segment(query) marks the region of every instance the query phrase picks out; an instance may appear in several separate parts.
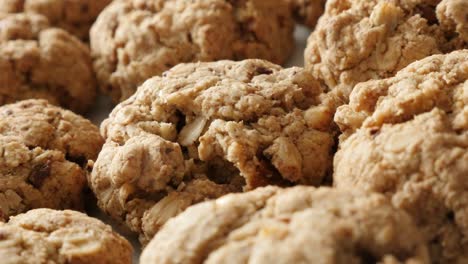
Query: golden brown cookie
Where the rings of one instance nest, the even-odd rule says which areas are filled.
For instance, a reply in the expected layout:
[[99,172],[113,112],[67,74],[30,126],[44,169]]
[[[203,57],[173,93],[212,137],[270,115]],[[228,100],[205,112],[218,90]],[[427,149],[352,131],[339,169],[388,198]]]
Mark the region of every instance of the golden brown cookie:
[[7,13],[33,13],[42,15],[46,17],[54,27],[58,27],[63,29],[85,41],[89,40],[89,31],[91,26],[99,14],[112,0],[0,0],[0,12]]
[[201,263],[209,264],[214,263],[320,263],[330,264],[367,263],[430,263],[426,246],[419,231],[411,219],[404,211],[395,209],[383,195],[341,191],[337,189],[305,187],[301,186],[288,189],[270,187],[258,189],[248,193],[228,195],[213,201],[205,202],[188,208],[185,212],[170,220],[153,239],[143,252],[140,264]]
[[8,223],[0,224],[0,256],[2,256],[2,263],[8,264],[29,263],[49,263],[53,264],[80,263],[106,264],[110,263],[121,264],[132,264],[132,248],[129,242],[113,231],[111,227],[98,220],[81,213],[69,210],[59,211],[48,209],[36,209],[12,218]]
[[86,185],[86,169],[87,161],[95,159],[102,145],[102,139],[97,128],[89,121],[69,111],[50,105],[43,100],[27,100],[15,104],[0,106],[0,218],[7,219],[11,216],[31,209],[44,207],[60,209],[71,208],[82,209],[82,192]]
[[241,1],[215,0],[197,0],[193,1],[179,0],[116,0],[102,12],[91,30],[91,45],[96,73],[102,90],[111,95],[115,102],[121,101],[131,96],[139,85],[151,77],[156,76],[182,62],[213,61],[224,59],[240,60],[247,58],[259,58],[283,64],[293,50],[293,36],[294,24],[286,2],[282,1],[249,0]]
[[413,62],[434,54],[445,53],[459,49],[468,48],[468,43],[463,35],[464,25],[468,11],[465,0],[458,1],[422,0],[329,0],[326,5],[326,10],[315,30],[309,38],[305,56],[306,67],[346,103],[353,88],[357,83],[373,79],[378,79],[392,77],[400,70]]
[[167,219],[181,212],[190,205],[208,199],[216,198],[226,193],[247,190],[270,184],[288,185],[295,184],[320,184],[329,171],[334,140],[331,126],[333,113],[317,82],[302,68],[285,69],[265,61],[257,60],[248,60],[240,62],[224,61],[208,63],[180,64],[160,77],[155,77],[145,82],[132,97],[118,105],[100,128],[107,140],[97,160],[89,181],[101,208],[113,217],[125,221],[132,230],[143,234],[143,240],[150,239]]
[[96,94],[96,86],[89,49],[75,37],[60,29],[50,27],[46,18],[40,15],[30,14],[0,14],[0,105],[26,99],[37,98],[47,99],[51,103],[80,112],[86,111],[93,102]]
[[465,187],[468,177],[468,49],[444,55],[435,55],[414,63],[397,73],[396,77],[357,84],[351,96],[350,104],[338,108],[335,120],[344,133],[340,139],[340,145],[334,161],[334,184],[339,188],[355,188],[384,193],[390,198],[395,206],[405,210],[412,215],[423,231],[425,239],[430,245],[431,254],[436,263],[465,263],[468,259],[468,228],[466,220],[468,216],[468,191]]
[[286,0],[291,6],[294,18],[299,22],[311,28],[314,28],[320,16],[323,14],[325,6],[326,0]]

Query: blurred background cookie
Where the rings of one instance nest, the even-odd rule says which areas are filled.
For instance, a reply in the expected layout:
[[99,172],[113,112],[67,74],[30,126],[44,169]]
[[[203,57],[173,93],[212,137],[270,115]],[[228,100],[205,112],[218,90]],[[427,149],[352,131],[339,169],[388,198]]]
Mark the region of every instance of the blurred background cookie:
[[404,211],[395,209],[383,195],[351,192],[327,188],[316,189],[312,187],[297,187],[286,189],[270,187],[255,190],[247,193],[227,195],[214,201],[205,202],[188,208],[185,212],[170,220],[153,239],[144,250],[141,259],[140,264],[171,263],[267,263],[331,263],[335,264],[362,263],[430,263],[427,252],[427,248],[416,226]]
[[95,164],[90,181],[91,186],[98,199],[99,206],[114,218],[125,222],[132,230],[143,234],[143,241],[150,239],[169,218],[178,214],[191,204],[218,197],[230,192],[237,192],[271,184],[287,186],[294,184],[319,185],[330,171],[334,140],[332,121],[333,112],[319,85],[311,75],[301,68],[283,69],[279,66],[260,60],[248,60],[239,62],[227,61],[181,64],[164,73],[162,77],[155,77],[145,82],[132,97],[118,105],[101,126],[101,131],[107,140]]
[[293,15],[296,20],[300,23],[303,24],[312,29],[316,26],[317,21],[324,11],[326,0],[284,0],[288,2],[292,9]]
[[105,264],[109,263],[132,264],[132,248],[128,241],[113,231],[111,227],[98,220],[81,213],[69,210],[59,211],[48,209],[36,209],[11,218],[8,223],[0,224],[0,254],[2,258],[2,263],[8,264],[27,263],[88,263]]
[[112,0],[0,0],[0,12],[7,13],[34,13],[43,15],[48,19],[52,26],[61,28],[76,36],[84,41],[89,40],[89,32],[90,28],[99,14]]
[[0,14],[0,105],[26,99],[36,98],[47,99],[50,103],[64,107],[80,113],[85,111],[93,104],[96,93],[96,84],[93,71],[91,58],[88,47],[79,40],[62,29],[51,28],[46,18],[40,15],[23,13],[21,14]]
[[197,0],[193,1],[177,0],[122,0],[115,1],[102,12],[91,30],[91,47],[94,60],[94,65],[101,88],[106,93],[110,94],[115,102],[121,101],[132,95],[140,84],[149,78],[158,75],[182,62],[213,61],[224,59],[241,60],[247,58],[261,58],[280,64],[284,63],[294,49],[293,33],[294,22],[289,11],[288,4],[284,1],[249,0],[245,1],[211,0]]
[[414,63],[399,72],[392,78],[359,83],[352,92],[350,104],[338,108],[335,120],[343,132],[334,162],[334,183],[336,187],[346,189],[359,189],[384,193],[389,196],[396,207],[404,209],[414,217],[418,226],[422,228],[425,240],[430,244],[431,255],[435,263],[463,263],[468,257],[468,245],[467,240],[468,228],[466,220],[468,216],[468,190],[467,186],[468,165],[468,49],[444,55],[435,55]]
[[88,160],[94,160],[101,148],[103,141],[96,126],[87,120],[66,110],[53,106],[42,100],[28,100],[9,105],[5,105],[0,108],[0,218],[7,219],[11,216],[35,208],[45,207],[59,209],[71,208],[83,209],[82,193],[86,185],[86,168]]

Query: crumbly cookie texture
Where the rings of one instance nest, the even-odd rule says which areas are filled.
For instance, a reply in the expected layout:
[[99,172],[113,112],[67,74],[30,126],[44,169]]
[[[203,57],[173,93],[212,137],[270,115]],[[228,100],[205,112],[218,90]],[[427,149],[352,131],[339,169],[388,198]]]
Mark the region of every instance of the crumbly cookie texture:
[[334,137],[331,127],[333,112],[319,85],[308,72],[300,68],[283,69],[278,66],[262,60],[248,60],[240,62],[224,61],[208,63],[180,64],[163,75],[146,81],[131,98],[117,106],[100,128],[107,140],[98,158],[89,181],[98,199],[99,206],[114,218],[126,221],[132,230],[143,234],[143,240],[151,238],[164,222],[194,203],[218,197],[226,193],[247,190],[270,184],[289,185],[296,183],[305,184],[320,184],[331,166]]
[[395,206],[406,210],[423,230],[425,239],[429,242],[432,258],[438,263],[465,263],[468,259],[468,226],[465,220],[468,216],[468,192],[465,187],[468,175],[468,49],[444,55],[435,55],[414,63],[401,71],[393,78],[371,81],[358,84],[351,95],[350,104],[338,108],[335,120],[344,133],[340,139],[340,145],[334,161],[334,184],[339,188],[356,188],[383,193],[390,197]]
[[90,28],[99,14],[112,0],[29,0],[0,0],[0,12],[5,13],[33,13],[42,15],[46,17],[54,27],[59,27],[85,41],[89,40],[89,34]]
[[245,0],[241,1],[217,0],[154,0],[150,1],[132,0],[115,1],[101,13],[91,31],[91,46],[95,68],[101,89],[112,97],[117,103],[131,96],[139,85],[147,79],[160,74],[181,62],[212,61],[223,59],[239,60],[249,58],[265,59],[280,64],[284,63],[292,51],[294,43],[293,38],[294,23],[286,1]]
[[2,263],[10,264],[25,263],[40,263],[63,264],[67,263],[126,264],[132,263],[132,255],[133,249],[128,241],[113,231],[111,227],[98,220],[81,213],[69,210],[59,211],[48,209],[36,209],[12,218],[8,223],[0,224],[0,254],[2,258]]
[[27,100],[15,104],[0,106],[0,219],[6,220],[11,216],[24,212],[30,209],[43,207],[59,209],[71,208],[82,209],[82,192],[86,185],[86,169],[87,161],[95,159],[102,145],[103,140],[97,127],[87,120],[66,110],[53,106],[42,100]]
[[83,113],[93,103],[96,92],[96,86],[89,49],[75,37],[60,29],[50,27],[46,18],[40,15],[30,14],[0,14],[0,105],[26,99],[37,98],[47,99],[51,103]]
[[290,5],[292,9],[294,18],[299,22],[311,28],[314,28],[320,16],[323,14],[326,0],[286,0]]
[[183,213],[169,221],[152,240],[142,253],[140,264],[196,263],[328,263],[332,264],[349,263],[430,263],[426,246],[419,231],[410,218],[403,210],[394,209],[391,204],[383,195],[341,191],[324,187],[319,189],[301,186],[287,189],[273,187],[261,188],[244,194],[231,194],[213,201],[209,201],[190,207]]
[[325,14],[321,17],[315,30],[309,38],[305,56],[306,67],[346,103],[353,88],[357,83],[373,79],[379,79],[392,77],[400,70],[413,62],[435,54],[446,53],[459,49],[468,48],[468,43],[466,39],[466,16],[468,12],[466,1],[410,0],[329,0],[326,5]]

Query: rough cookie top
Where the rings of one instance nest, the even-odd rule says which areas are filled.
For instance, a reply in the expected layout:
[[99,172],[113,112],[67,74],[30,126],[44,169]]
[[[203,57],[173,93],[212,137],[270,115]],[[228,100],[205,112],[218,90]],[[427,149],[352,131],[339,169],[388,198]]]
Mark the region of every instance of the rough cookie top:
[[96,87],[90,54],[88,48],[76,38],[63,30],[50,27],[46,18],[40,15],[32,14],[0,14],[0,73],[0,105],[26,99],[35,98],[47,99],[51,103],[71,109],[78,112],[84,112],[93,103],[96,92]]
[[11,216],[31,209],[44,207],[60,209],[71,208],[82,209],[82,192],[86,185],[86,173],[85,169],[88,159],[95,159],[102,145],[103,140],[97,127],[87,120],[69,111],[53,106],[42,100],[28,100],[0,107],[0,219],[7,219]]
[[285,0],[290,4],[293,12],[293,17],[299,22],[311,28],[314,28],[320,16],[323,14],[326,0]]
[[143,251],[140,264],[165,263],[286,263],[429,263],[427,249],[416,226],[404,211],[395,209],[383,195],[341,191],[329,188],[301,187],[282,189],[273,187],[261,188],[244,194],[231,194],[218,199],[192,206],[166,224]]
[[305,56],[306,67],[340,97],[344,102],[348,102],[349,96],[355,84],[372,79],[380,79],[394,76],[397,72],[411,63],[431,55],[441,53],[446,53],[457,49],[468,48],[464,31],[466,20],[466,1],[410,0],[329,0],[326,5],[325,14],[321,17],[315,30],[309,38]]
[[468,171],[468,49],[444,55],[435,55],[414,63],[401,71],[393,78],[366,82],[357,85],[352,94],[350,104],[339,108],[334,119],[344,132],[334,162],[334,184],[339,188],[355,188],[386,193],[396,207],[407,210],[423,229],[425,239],[429,242],[432,258],[438,263],[455,263],[468,259],[468,226],[465,220],[468,216],[468,192],[465,187]]
[[334,142],[331,126],[333,113],[319,85],[308,72],[300,68],[285,69],[265,61],[257,60],[248,60],[240,62],[224,61],[208,63],[181,64],[160,76],[146,81],[133,96],[116,107],[101,127],[101,132],[108,139],[94,167],[90,182],[101,207],[115,218],[125,220],[134,231],[141,232],[150,238],[168,218],[182,211],[185,207],[208,198],[215,198],[228,192],[247,190],[270,184],[289,185],[297,183],[304,184],[320,184],[330,168],[332,149]]
[[94,65],[101,88],[116,101],[123,100],[131,96],[139,85],[149,78],[160,74],[181,62],[214,61],[222,59],[230,59],[239,60],[249,58],[259,58],[282,64],[289,57],[294,45],[293,36],[294,24],[286,2],[282,1],[247,0],[239,1],[217,0],[197,0],[193,1],[179,0],[116,0],[104,10],[98,18],[91,31],[91,46],[94,59]]
[[112,0],[40,0],[0,0],[0,12],[7,13],[33,13],[40,14],[46,17],[53,26],[61,28],[67,31],[85,41],[89,39],[89,31],[91,26],[99,14]]
[[36,209],[12,218],[8,223],[0,224],[0,254],[2,258],[2,263],[85,263],[108,264],[106,263],[127,264],[132,263],[132,254],[133,250],[129,242],[113,231],[111,227],[98,220],[81,213],[69,210],[59,211],[48,209]]

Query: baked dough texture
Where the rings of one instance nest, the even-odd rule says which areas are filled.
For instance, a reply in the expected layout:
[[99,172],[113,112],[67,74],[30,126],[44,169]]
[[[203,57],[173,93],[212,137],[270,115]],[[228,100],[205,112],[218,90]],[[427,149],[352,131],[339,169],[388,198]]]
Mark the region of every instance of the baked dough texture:
[[96,94],[96,83],[93,71],[90,53],[86,45],[73,36],[61,29],[51,28],[47,20],[44,16],[33,14],[0,14],[0,105],[26,99],[36,98],[47,99],[50,103],[70,109],[77,112],[85,112],[93,102]]
[[222,59],[240,60],[250,58],[266,59],[278,64],[284,63],[293,50],[294,42],[293,38],[294,22],[286,1],[243,0],[239,1],[217,0],[120,0],[114,2],[103,11],[91,29],[91,47],[94,59],[94,65],[101,88],[104,92],[110,94],[115,102],[121,101],[131,96],[139,85],[151,77],[159,75],[176,65],[183,62],[214,61]]
[[170,220],[153,239],[142,253],[140,264],[198,263],[324,263],[328,264],[369,263],[430,263],[426,246],[419,231],[410,218],[403,210],[394,209],[389,201],[382,195],[342,191],[324,187],[319,189],[301,186],[288,189],[282,189],[274,187],[260,188],[250,192],[241,194],[231,194],[218,199],[189,207],[185,212]]
[[287,185],[298,184],[319,185],[330,170],[334,143],[334,132],[332,126],[333,110],[318,83],[302,68],[283,69],[278,66],[262,60],[247,60],[240,62],[226,61],[182,64],[165,73],[162,77],[155,77],[145,82],[133,96],[116,107],[101,127],[101,132],[107,140],[96,162],[89,182],[98,199],[99,206],[114,218],[125,221],[132,230],[142,234],[142,241],[150,239],[169,218],[176,215],[192,204],[233,192],[252,189],[269,184]]
[[414,63],[396,74],[393,78],[371,81],[358,84],[351,95],[350,104],[339,108],[334,119],[343,132],[334,162],[334,185],[339,188],[347,189],[351,188],[384,193],[390,198],[395,206],[405,210],[414,217],[418,226],[422,228],[425,239],[429,243],[432,259],[437,263],[464,263],[468,261],[468,227],[466,219],[468,215],[468,190],[466,186],[468,173],[468,50],[461,50],[445,55],[435,55]]
[[447,53],[459,49],[468,48],[467,35],[467,25],[468,3],[464,0],[371,0],[367,1],[359,0],[329,0],[326,5],[325,13],[320,19],[316,28],[309,38],[305,54],[306,67],[345,103],[349,102],[349,96],[353,88],[357,83],[373,79],[379,79],[393,77],[397,72],[413,62],[434,54]]
[[21,213],[33,208],[41,208],[45,207],[59,209],[71,208],[82,209],[82,192],[86,185],[86,167],[88,160],[95,160],[102,145],[103,140],[97,127],[87,120],[69,111],[53,106],[42,100],[27,100],[15,104],[0,106],[0,219],[6,220],[11,216]]
[[99,14],[112,0],[0,0],[0,12],[5,13],[30,13],[44,15],[54,27],[59,27],[85,41],[89,40],[89,34],[90,28]]
[[320,16],[323,14],[325,6],[326,0],[285,0],[290,4],[293,13],[293,17],[300,23],[305,25],[310,28],[314,28]]
[[60,264],[70,263],[75,264],[95,263],[100,264],[131,264],[133,250],[129,242],[113,231],[111,227],[98,220],[81,213],[69,210],[59,211],[48,209],[36,209],[11,218],[8,223],[0,223],[0,256],[2,256],[2,263],[9,264],[37,264],[41,263]]

